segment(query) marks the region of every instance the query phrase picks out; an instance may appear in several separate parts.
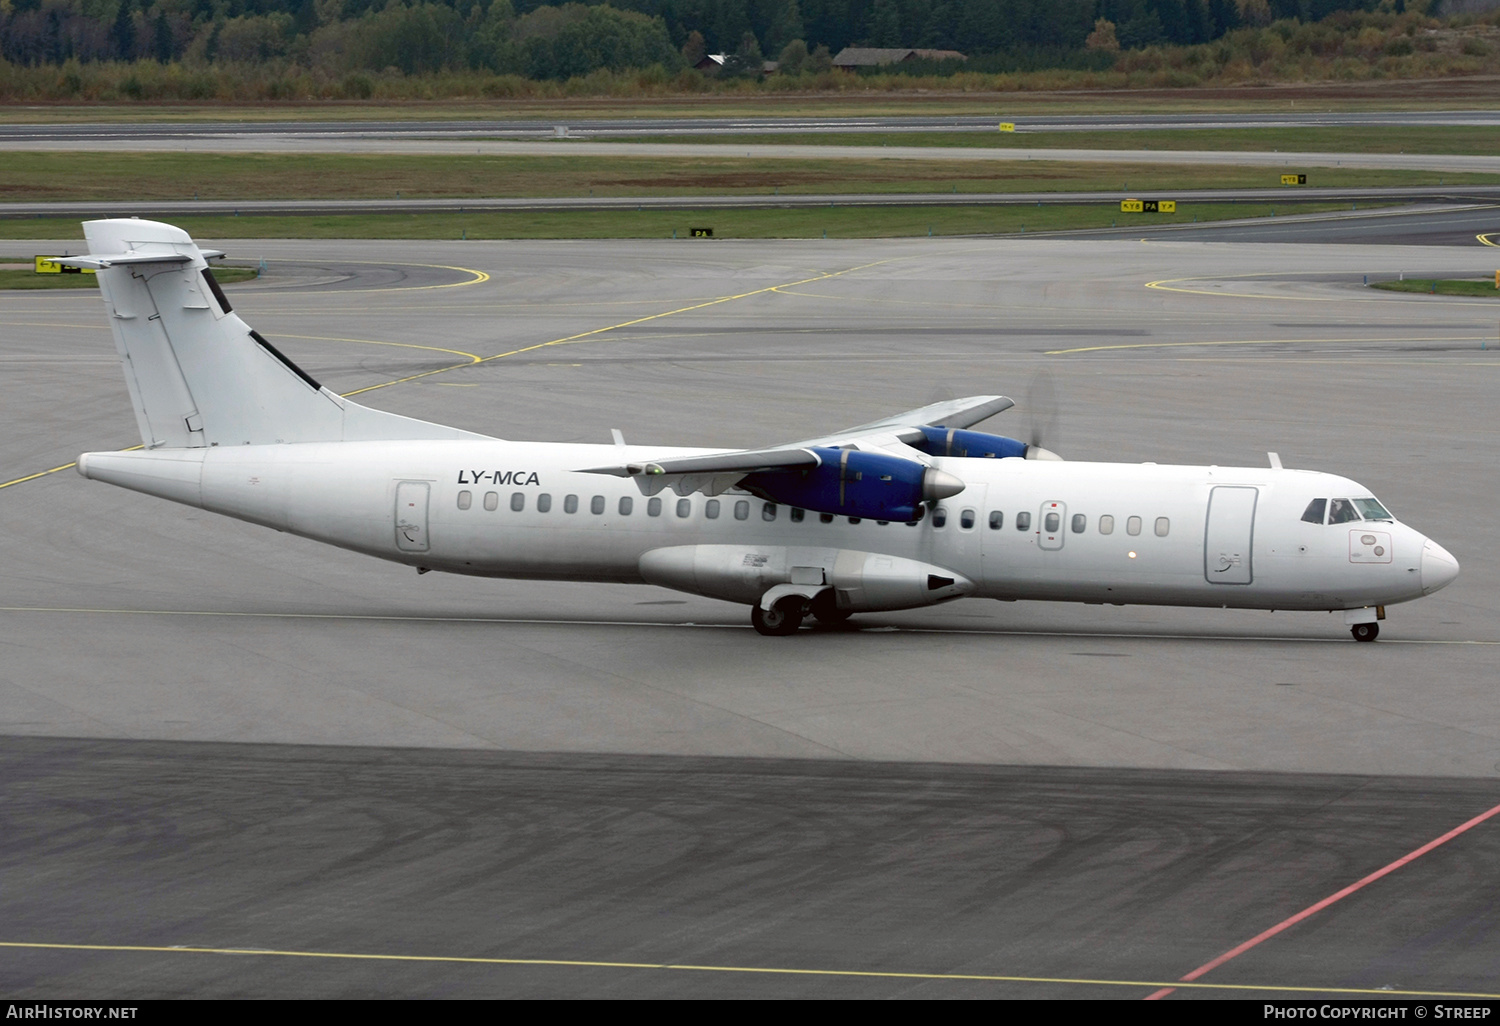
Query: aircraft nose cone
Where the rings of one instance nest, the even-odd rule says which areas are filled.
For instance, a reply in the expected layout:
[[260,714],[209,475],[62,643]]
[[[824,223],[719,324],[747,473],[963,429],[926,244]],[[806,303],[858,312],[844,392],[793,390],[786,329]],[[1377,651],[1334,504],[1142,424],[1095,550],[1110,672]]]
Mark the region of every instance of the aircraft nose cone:
[[1421,580],[1423,594],[1429,594],[1449,584],[1458,576],[1460,567],[1456,559],[1445,548],[1430,540],[1424,542],[1421,559]]
[[962,480],[949,473],[930,467],[923,474],[923,499],[928,502],[936,502],[962,492],[967,486]]

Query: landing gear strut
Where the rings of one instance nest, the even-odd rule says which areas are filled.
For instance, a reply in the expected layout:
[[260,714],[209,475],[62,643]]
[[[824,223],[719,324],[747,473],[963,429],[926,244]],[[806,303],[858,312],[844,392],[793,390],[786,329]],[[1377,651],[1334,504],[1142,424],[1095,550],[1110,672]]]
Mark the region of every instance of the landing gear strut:
[[1373,622],[1351,625],[1351,634],[1356,641],[1363,642],[1374,642],[1378,636],[1379,630],[1378,624]]
[[806,600],[800,596],[788,595],[779,600],[768,610],[763,610],[758,603],[752,607],[751,622],[758,633],[768,636],[788,636],[794,634],[800,626],[805,614]]

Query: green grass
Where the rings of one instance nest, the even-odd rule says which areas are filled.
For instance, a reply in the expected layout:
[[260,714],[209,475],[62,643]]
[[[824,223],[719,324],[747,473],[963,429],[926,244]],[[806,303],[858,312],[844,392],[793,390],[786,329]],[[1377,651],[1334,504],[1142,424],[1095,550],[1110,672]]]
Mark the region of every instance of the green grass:
[[[687,238],[694,227],[713,227],[716,238],[865,238],[993,234],[1140,226],[1346,210],[1345,204],[1227,203],[1219,204],[1180,204],[1175,215],[1122,214],[1115,205],[1077,205],[954,207],[828,207],[761,210],[757,209],[447,213],[308,216],[181,217],[172,221],[199,239],[305,238],[416,239],[546,239],[633,238]],[[66,238],[82,236],[78,221],[57,219],[0,219],[0,238]]]
[[1384,290],[1403,292],[1500,299],[1500,290],[1496,290],[1494,278],[1476,280],[1426,279],[1408,279],[1395,281],[1373,282],[1372,287]]
[[[1186,166],[1153,165],[1149,160],[1123,162],[888,160],[878,156],[822,159],[542,156],[298,155],[288,154],[124,153],[84,160],[71,153],[15,152],[0,160],[0,214],[5,201],[108,201],[301,199],[529,197],[756,194],[1049,192],[1129,189],[1167,194],[1180,189],[1278,187],[1284,167]],[[1334,168],[1312,170],[1311,184],[1346,187],[1500,183],[1500,175]]]
[[[0,290],[24,290],[90,288],[97,287],[97,278],[90,274],[38,274],[30,270],[0,269]],[[241,267],[215,266],[214,270],[215,278],[222,284],[230,284],[252,279],[259,275],[255,268]]]
[[1027,149],[1183,150],[1392,153],[1500,155],[1500,132],[1484,127],[1462,126],[1406,127],[1287,127],[1253,128],[1056,131],[978,132],[899,132],[788,134],[767,133],[735,135],[716,134],[639,137],[616,141],[720,143],[726,145],[761,144],[807,144],[870,147],[897,146],[936,146],[962,148]]

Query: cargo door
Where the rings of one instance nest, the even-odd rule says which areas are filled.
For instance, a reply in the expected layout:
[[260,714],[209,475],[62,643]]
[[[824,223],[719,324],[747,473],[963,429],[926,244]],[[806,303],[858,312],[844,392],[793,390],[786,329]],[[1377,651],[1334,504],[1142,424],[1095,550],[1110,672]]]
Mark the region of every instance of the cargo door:
[[429,483],[404,481],[396,484],[395,535],[398,550],[406,552],[424,552],[428,550],[428,517]]

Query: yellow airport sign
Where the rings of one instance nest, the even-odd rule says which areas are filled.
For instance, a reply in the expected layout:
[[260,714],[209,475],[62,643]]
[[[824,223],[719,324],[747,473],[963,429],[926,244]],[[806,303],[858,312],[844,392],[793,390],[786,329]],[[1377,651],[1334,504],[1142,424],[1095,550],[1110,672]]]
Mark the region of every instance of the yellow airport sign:
[[1016,128],[1014,123],[1010,122],[1000,122],[998,128],[998,130],[1002,132],[1015,132]]
[[1304,173],[1296,174],[1281,174],[1280,179],[1282,185],[1303,185],[1307,184],[1307,175]]
[[42,274],[57,273],[82,273],[95,274],[94,270],[68,266],[59,263],[56,258],[43,256],[34,256],[34,273]]
[[1176,202],[1172,200],[1151,200],[1127,199],[1121,201],[1120,212],[1129,213],[1176,213]]
[[1120,208],[1121,212],[1130,213],[1138,213],[1143,212],[1144,208],[1143,200],[1135,199],[1127,199],[1121,201]]

